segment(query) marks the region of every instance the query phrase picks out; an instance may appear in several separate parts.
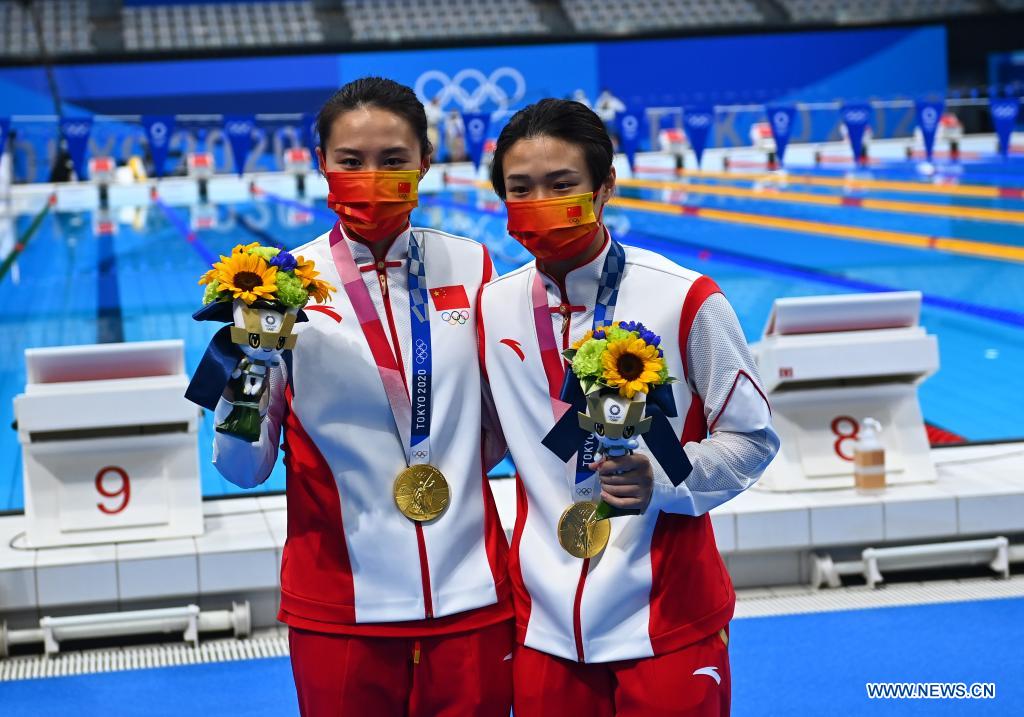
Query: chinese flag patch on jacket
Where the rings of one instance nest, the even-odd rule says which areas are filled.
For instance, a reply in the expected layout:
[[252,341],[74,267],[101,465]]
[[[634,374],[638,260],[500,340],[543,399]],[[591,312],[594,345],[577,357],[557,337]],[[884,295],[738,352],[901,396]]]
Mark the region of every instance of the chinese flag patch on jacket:
[[441,311],[466,308],[470,307],[469,299],[466,291],[463,285],[454,285],[434,288],[429,291],[435,310]]

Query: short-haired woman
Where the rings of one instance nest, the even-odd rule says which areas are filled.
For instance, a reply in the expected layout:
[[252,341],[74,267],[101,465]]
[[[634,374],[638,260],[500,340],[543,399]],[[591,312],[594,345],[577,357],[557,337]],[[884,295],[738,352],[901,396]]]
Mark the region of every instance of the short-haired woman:
[[[736,596],[717,549],[708,511],[752,485],[779,449],[754,364],[732,308],[712,280],[652,252],[619,244],[601,220],[615,187],[612,145],[601,119],[582,103],[548,98],[517,112],[499,135],[491,172],[495,192],[506,202],[509,232],[536,260],[487,284],[480,299],[481,349],[494,400],[518,473],[518,508],[509,561],[515,601],[518,643],[514,661],[514,712],[517,717],[574,714],[596,717],[721,716],[729,713],[730,681],[727,641]],[[566,414],[563,351],[611,321],[642,322],[677,383],[669,384],[675,409],[661,456],[644,446],[632,454],[588,464],[582,442],[568,464],[543,443],[556,421]],[[602,500],[615,511],[606,545],[590,545],[589,523],[584,546],[578,524],[570,524],[559,541],[559,523],[583,503]],[[644,358],[626,346],[613,367],[619,380],[643,384]]]

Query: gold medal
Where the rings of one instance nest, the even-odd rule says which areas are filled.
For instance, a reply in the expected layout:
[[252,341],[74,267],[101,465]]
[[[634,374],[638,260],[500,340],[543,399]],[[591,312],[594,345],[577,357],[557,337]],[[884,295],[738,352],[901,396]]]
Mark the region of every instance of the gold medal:
[[567,508],[559,519],[558,528],[558,536],[561,546],[569,553],[578,558],[590,558],[599,554],[605,549],[610,537],[610,520],[596,520],[595,515],[598,504],[590,501],[575,503]]
[[405,469],[397,476],[393,488],[394,497],[397,507],[405,516],[414,521],[423,522],[432,520],[444,512],[450,501],[450,490],[447,480],[437,468],[428,464],[416,464]]

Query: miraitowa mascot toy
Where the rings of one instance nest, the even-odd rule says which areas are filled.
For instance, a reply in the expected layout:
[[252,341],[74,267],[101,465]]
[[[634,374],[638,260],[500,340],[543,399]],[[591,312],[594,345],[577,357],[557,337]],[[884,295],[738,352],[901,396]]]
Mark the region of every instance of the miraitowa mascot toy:
[[227,388],[233,407],[224,421],[216,425],[215,429],[250,442],[260,439],[261,409],[267,395],[268,371],[283,360],[284,352],[294,348],[297,336],[293,333],[295,323],[307,320],[302,308],[312,299],[321,302],[327,301],[335,287],[319,279],[314,264],[283,250],[254,244],[236,246],[229,257],[223,256],[198,282],[206,287],[203,307],[192,316],[196,321],[217,321],[227,324],[215,334],[185,394],[189,400],[213,411]]
[[[638,449],[640,436],[672,482],[676,486],[690,473],[691,465],[668,420],[677,415],[670,385],[677,380],[668,375],[659,337],[637,322],[615,322],[591,331],[562,354],[571,364],[559,398],[569,407],[544,439],[544,445],[566,462],[575,454],[578,460],[576,481],[597,481],[597,476],[585,466],[605,456],[623,456]],[[628,513],[616,510],[603,501],[577,501],[567,508],[558,523],[559,541],[565,550],[576,557],[589,558],[598,555],[608,543],[611,527],[607,518]]]

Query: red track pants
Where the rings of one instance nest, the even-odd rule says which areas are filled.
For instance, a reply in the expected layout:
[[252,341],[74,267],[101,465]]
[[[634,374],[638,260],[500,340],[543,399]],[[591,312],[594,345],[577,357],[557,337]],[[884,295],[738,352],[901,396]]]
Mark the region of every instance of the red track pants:
[[728,631],[721,631],[677,651],[649,658],[607,663],[584,664],[560,658],[522,646],[517,647],[514,660],[514,717],[565,717],[569,715],[584,715],[588,717],[728,717],[730,713],[731,691],[727,644]]
[[291,628],[289,634],[292,665],[301,714],[306,717],[509,717],[512,687],[513,626],[510,621],[465,633],[417,639],[334,635]]

